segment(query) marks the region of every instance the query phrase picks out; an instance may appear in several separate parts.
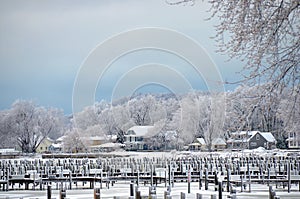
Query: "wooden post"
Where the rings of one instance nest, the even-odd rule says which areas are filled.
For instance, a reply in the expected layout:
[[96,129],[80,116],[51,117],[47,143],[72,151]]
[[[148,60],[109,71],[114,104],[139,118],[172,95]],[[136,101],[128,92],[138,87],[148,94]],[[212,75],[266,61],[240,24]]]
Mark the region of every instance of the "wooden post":
[[218,182],[217,171],[215,171],[214,174],[215,187],[215,191],[219,190],[218,189]]
[[269,187],[270,183],[270,168],[267,168],[268,178],[268,182],[267,184]]
[[247,167],[249,182],[249,192],[251,192],[251,173],[249,165],[249,161],[247,161]]
[[60,190],[60,199],[65,199],[66,197],[66,190],[62,188]]
[[202,194],[198,193],[196,195],[196,199],[202,199]]
[[169,187],[171,184],[171,161],[169,165],[168,163],[168,175]]
[[241,192],[243,192],[243,177],[244,176],[240,175],[241,183]]
[[180,199],[185,199],[186,198],[185,193],[181,192],[180,197]]
[[48,185],[47,188],[47,199],[51,199],[51,185]]
[[136,199],[141,199],[141,192],[138,190],[136,190]]
[[134,196],[134,184],[132,183],[130,183],[130,196]]
[[187,175],[188,179],[187,178],[188,186],[188,193],[192,192],[190,191],[191,177],[191,169],[189,164],[188,166],[188,177]]
[[287,165],[288,179],[288,193],[290,193],[291,185],[291,171],[290,164],[288,161]]
[[73,172],[69,171],[69,182],[70,186],[69,184],[70,190],[72,190],[72,173]]
[[94,191],[94,199],[100,199],[101,194],[100,190],[102,189],[98,188],[95,188]]
[[274,190],[273,191],[272,186],[269,186],[269,199],[275,199],[276,194]]
[[137,185],[139,188],[139,168],[137,168]]
[[222,199],[222,183],[220,180],[218,183],[218,189],[219,199]]
[[102,185],[103,177],[103,170],[101,168],[100,179],[100,189],[102,189]]
[[230,169],[227,168],[227,192],[230,192]]
[[151,166],[150,176],[151,174],[151,184],[149,185],[153,186],[153,164],[151,164],[150,168]]
[[205,190],[208,190],[208,172],[206,167],[205,170]]
[[202,170],[199,170],[199,190],[201,190],[202,186]]

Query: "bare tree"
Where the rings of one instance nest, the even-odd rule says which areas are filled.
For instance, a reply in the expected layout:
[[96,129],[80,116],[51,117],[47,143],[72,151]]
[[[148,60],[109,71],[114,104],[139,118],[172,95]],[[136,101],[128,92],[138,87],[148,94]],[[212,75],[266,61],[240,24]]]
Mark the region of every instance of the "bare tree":
[[[264,1],[258,0],[208,0],[211,6],[212,18],[217,18],[218,20],[216,39],[219,45],[219,51],[227,55],[231,58],[238,58],[245,62],[243,82],[251,83],[253,85],[268,82],[268,85],[265,90],[261,95],[260,99],[264,100],[264,97],[271,95],[276,90],[281,91],[286,87],[293,88],[291,94],[297,98],[290,103],[296,103],[298,97],[300,92],[300,70],[299,66],[300,56],[300,0],[268,0]],[[166,0],[170,5],[178,4],[188,4],[193,5],[196,0]]]
[[[230,55],[230,57],[239,57],[246,61],[245,69],[249,70],[249,74],[245,76],[246,80],[270,81],[273,83],[268,87],[269,91],[290,85],[299,85],[300,36],[300,2],[297,0],[282,0],[270,1],[246,0],[242,1],[238,0],[229,0],[225,1],[211,0],[213,16],[217,16],[220,22],[217,28],[217,38],[220,43],[220,51]],[[227,33],[230,37],[224,37]]]
[[5,123],[6,125],[6,130],[11,136],[13,135],[15,139],[14,141],[15,145],[19,145],[22,151],[26,153],[34,153],[41,142],[48,136],[52,134],[60,134],[63,128],[64,123],[63,120],[63,115],[62,111],[53,108],[47,109],[40,107],[36,106],[33,102],[29,101],[16,101],[12,106],[11,110],[8,110]]

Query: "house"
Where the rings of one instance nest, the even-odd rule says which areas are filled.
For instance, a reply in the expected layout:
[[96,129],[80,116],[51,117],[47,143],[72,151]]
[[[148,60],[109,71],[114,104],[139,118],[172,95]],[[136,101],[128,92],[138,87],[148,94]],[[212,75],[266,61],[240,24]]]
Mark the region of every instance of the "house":
[[100,147],[100,151],[105,152],[110,152],[118,150],[121,148],[122,144],[118,143],[108,142],[109,143],[101,144]]
[[[205,141],[204,138],[196,138],[194,142],[191,144],[189,144],[189,150],[192,151],[206,151],[208,150],[208,146]],[[211,149],[211,150],[216,151],[220,151],[225,149],[226,147],[226,142],[221,138],[216,138],[212,140]]]
[[83,137],[82,140],[84,145],[87,149],[88,151],[93,152],[99,152],[102,150],[100,149],[102,144],[104,144],[108,142],[108,139],[104,136],[91,136],[89,137]]
[[207,150],[207,146],[205,141],[204,138],[196,138],[193,143],[189,144],[188,149],[191,151],[202,151]]
[[212,145],[211,147],[213,151],[221,151],[225,149],[226,149],[226,143],[224,139],[220,138],[216,138],[212,140]]
[[293,149],[299,149],[300,147],[300,134],[295,132],[290,132],[287,140],[288,144],[288,148]]
[[36,150],[37,153],[44,153],[49,151],[49,148],[54,142],[51,138],[47,137],[43,139],[38,146]]
[[148,144],[147,143],[147,139],[148,139],[156,135],[157,134],[153,132],[154,127],[152,126],[134,126],[127,130],[124,136],[125,138],[125,142],[124,142],[126,151],[127,150],[148,150],[149,148]]
[[64,140],[67,139],[67,135],[66,137],[65,135],[58,138],[57,140],[48,147],[48,151],[52,153],[57,153],[64,152]]
[[252,131],[239,131],[241,132],[237,132],[231,133],[231,137],[227,140],[227,144],[228,148],[235,149],[254,149],[260,147],[262,147],[266,149],[272,149],[276,148],[276,140],[272,134],[273,133],[268,132]]

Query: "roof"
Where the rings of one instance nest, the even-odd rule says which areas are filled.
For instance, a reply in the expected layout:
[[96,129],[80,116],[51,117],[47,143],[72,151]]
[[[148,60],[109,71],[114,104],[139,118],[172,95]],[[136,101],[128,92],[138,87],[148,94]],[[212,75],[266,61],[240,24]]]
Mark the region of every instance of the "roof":
[[225,143],[224,139],[220,138],[216,138],[212,140],[212,145],[226,145],[226,141]]
[[65,138],[66,140],[67,136],[65,135],[64,135],[60,137],[55,141],[58,142],[63,142]]
[[196,138],[196,140],[199,144],[204,145],[206,145],[206,143],[204,139],[205,138]]
[[276,140],[274,136],[273,137],[272,133],[268,132],[263,132],[255,131],[255,133],[253,133],[251,137],[247,140],[249,143],[250,139],[251,139],[258,133],[263,137],[265,138],[267,142],[276,142]]
[[149,133],[152,133],[149,131],[155,127],[153,126],[135,126],[131,127],[131,128],[127,130],[126,134],[130,133],[129,132],[129,131],[133,131],[134,132],[136,136],[140,136],[141,137],[145,136]]
[[120,147],[120,144],[118,143],[114,143],[111,142],[107,143],[100,145],[100,147],[105,148],[116,148]]
[[276,140],[272,134],[273,133],[268,132],[252,131],[240,131],[238,132],[232,132],[231,135],[246,135],[246,134],[250,136],[251,137],[253,137],[255,134],[259,133],[269,142],[275,142]]
[[62,144],[52,144],[50,145],[54,148],[62,148]]
[[268,132],[262,132],[261,135],[269,142],[276,142],[276,140],[274,136],[273,137],[272,133]]
[[257,133],[258,132],[260,131],[239,131],[237,132],[232,132],[231,135],[247,135],[251,136]]
[[93,141],[102,140],[100,141],[105,140],[107,139],[103,136],[92,136],[88,137],[83,137],[84,141],[85,140]]
[[201,144],[199,143],[194,143],[196,142],[189,144],[189,146],[201,146]]

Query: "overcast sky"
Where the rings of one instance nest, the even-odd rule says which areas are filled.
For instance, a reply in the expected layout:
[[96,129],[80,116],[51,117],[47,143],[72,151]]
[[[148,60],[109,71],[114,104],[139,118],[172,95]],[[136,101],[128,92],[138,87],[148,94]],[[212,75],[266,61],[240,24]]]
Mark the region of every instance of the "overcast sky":
[[[166,4],[164,0],[147,1],[135,0],[94,1],[82,0],[78,1],[74,0],[45,1],[33,0],[0,0],[0,7],[0,93],[1,98],[0,109],[7,109],[16,99],[34,100],[40,105],[61,108],[68,114],[72,112],[72,93],[76,76],[90,53],[102,43],[108,39],[123,32],[146,27],[153,27],[171,29],[192,38],[205,50],[220,72],[223,80],[232,81],[239,79],[238,73],[243,66],[237,61],[226,62],[228,57],[217,54],[215,41],[211,38],[215,33],[214,26],[216,21],[206,20],[210,15],[207,11],[210,7],[205,3],[198,0],[194,6],[187,5],[171,6]],[[95,93],[95,100],[99,101],[103,99],[110,100],[113,90],[118,82],[124,82],[124,75],[138,66],[149,63],[159,63],[177,71],[179,75],[184,76],[191,85],[193,89],[206,90],[205,81],[195,75],[189,65],[179,57],[162,51],[147,49],[125,55],[113,63],[102,77]],[[149,91],[161,91],[161,89],[148,87]],[[225,89],[234,89],[232,86]],[[168,74],[164,74],[167,79]]]

